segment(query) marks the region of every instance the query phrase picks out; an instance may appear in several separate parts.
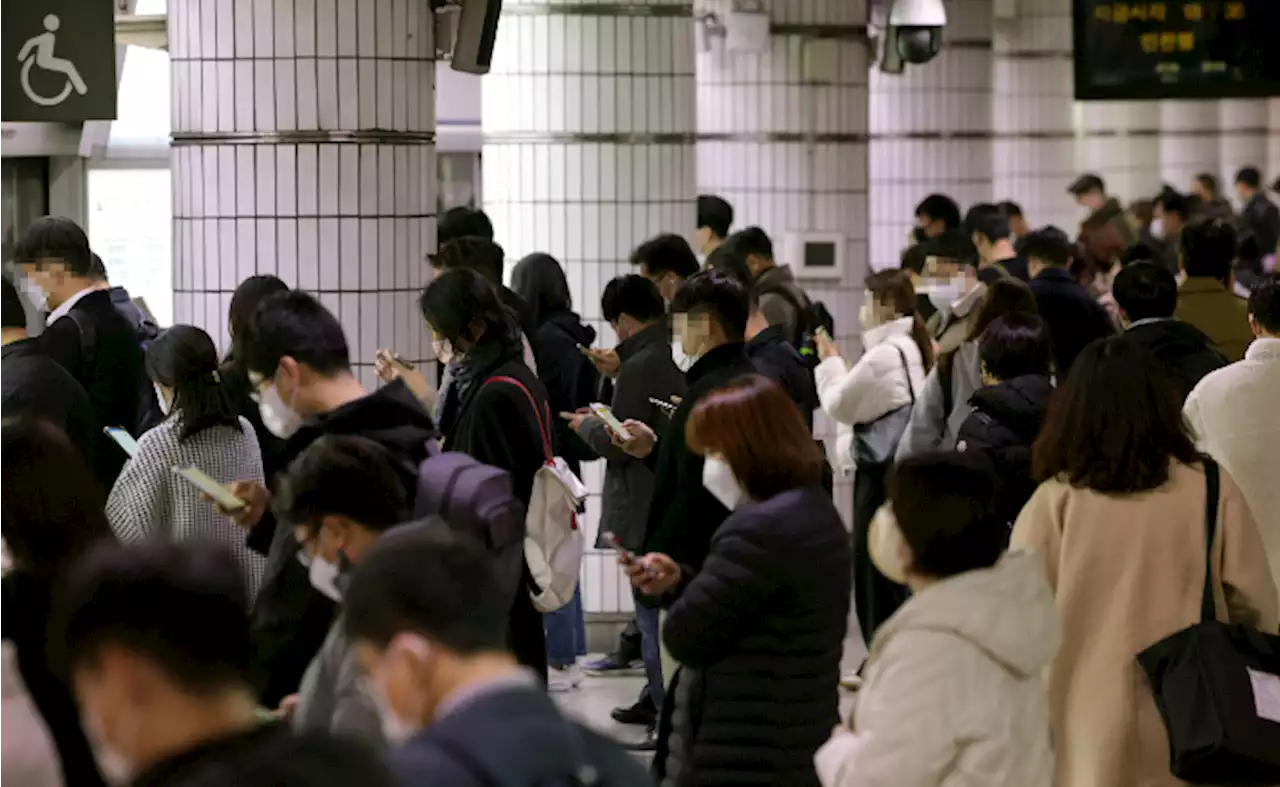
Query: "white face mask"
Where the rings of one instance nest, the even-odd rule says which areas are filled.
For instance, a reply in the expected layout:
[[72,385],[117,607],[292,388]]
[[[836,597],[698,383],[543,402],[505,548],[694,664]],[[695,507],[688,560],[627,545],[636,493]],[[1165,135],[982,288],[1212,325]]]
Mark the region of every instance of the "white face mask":
[[432,340],[433,351],[437,360],[446,365],[450,364],[454,358],[454,350],[451,343],[448,339],[440,338]]
[[698,356],[687,355],[684,351],[682,340],[677,337],[672,342],[672,359],[681,372],[688,372],[696,362],[698,360]]
[[27,297],[38,311],[48,311],[48,297],[44,290],[30,278],[23,276],[21,279],[21,284],[25,292]]
[[159,384],[152,383],[154,388],[157,401],[160,410],[163,415],[168,416],[171,412],[172,407]]
[[918,290],[926,294],[933,305],[939,309],[950,308],[965,292],[965,278],[961,276],[956,276],[946,281],[922,284]]
[[337,581],[340,571],[338,565],[327,560],[322,556],[317,554],[311,557],[308,572],[310,582],[317,591],[336,602],[341,602],[342,595],[337,585]]
[[736,479],[730,466],[722,459],[708,455],[704,462],[702,482],[707,491],[729,510],[733,511],[746,499],[746,495]]
[[1163,221],[1163,217],[1157,217],[1150,222],[1149,229],[1150,232],[1153,237],[1158,240],[1165,240],[1165,230]]
[[303,418],[298,412],[284,402],[281,397],[277,385],[272,385],[267,391],[263,393],[259,405],[260,414],[264,425],[270,433],[281,439],[287,439],[291,437],[300,429]]
[[876,513],[870,525],[868,533],[868,552],[873,564],[885,577],[898,584],[906,584],[906,563],[905,556],[909,550],[890,506],[885,503]]
[[133,764],[125,756],[105,742],[100,722],[94,717],[88,714],[82,714],[81,724],[90,745],[99,772],[107,784],[113,787],[123,787],[131,781],[135,771]]

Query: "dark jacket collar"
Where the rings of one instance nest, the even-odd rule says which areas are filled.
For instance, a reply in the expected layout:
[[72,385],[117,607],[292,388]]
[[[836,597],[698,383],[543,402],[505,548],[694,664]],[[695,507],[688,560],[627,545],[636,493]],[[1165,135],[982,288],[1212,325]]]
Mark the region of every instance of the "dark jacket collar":
[[642,350],[651,347],[669,344],[670,340],[670,332],[665,320],[659,320],[639,331],[617,345],[616,350],[620,362],[625,362]]
[[288,726],[278,721],[254,726],[246,730],[224,737],[202,743],[154,764],[145,770],[133,780],[132,787],[160,787],[164,785],[179,785],[213,763],[227,765],[229,761],[239,759],[256,748],[273,743],[276,738],[290,736]]
[[686,374],[686,379],[690,387],[702,379],[720,370],[736,366],[749,364],[744,351],[744,344],[740,342],[731,342],[720,346],[708,352],[700,358]]
[[770,325],[746,342],[746,351],[749,356],[754,349],[785,341],[783,329],[782,325]]
[[1036,275],[1035,280],[1043,280],[1047,282],[1069,282],[1082,287],[1072,273],[1066,267],[1058,266],[1046,266]]
[[37,338],[29,337],[12,342],[0,348],[0,357],[6,358],[13,357],[26,357],[42,355]]

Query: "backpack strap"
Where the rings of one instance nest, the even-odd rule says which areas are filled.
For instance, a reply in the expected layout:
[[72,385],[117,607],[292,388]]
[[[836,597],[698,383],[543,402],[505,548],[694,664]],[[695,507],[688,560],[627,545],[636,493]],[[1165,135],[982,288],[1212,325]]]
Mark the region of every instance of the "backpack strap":
[[80,369],[83,380],[87,380],[91,371],[94,367],[94,363],[96,356],[96,332],[91,321],[85,320],[78,316],[73,308],[65,314],[76,325],[80,338]]
[[550,433],[548,426],[550,419],[550,412],[548,407],[544,420],[542,409],[538,407],[536,401],[526,386],[513,377],[502,375],[489,378],[485,381],[484,387],[494,382],[503,383],[515,386],[523,392],[535,414],[547,461],[552,461],[554,457]]
[[939,382],[942,388],[944,416],[944,423],[950,416],[954,407],[954,394],[953,387],[955,353],[944,353],[938,360],[937,366]]
[[1206,485],[1205,521],[1206,549],[1205,577],[1202,595],[1201,612],[1201,622],[1216,620],[1216,609],[1213,592],[1212,572],[1212,547],[1215,535],[1220,494],[1220,480],[1219,465],[1212,459],[1205,455],[1203,462]]

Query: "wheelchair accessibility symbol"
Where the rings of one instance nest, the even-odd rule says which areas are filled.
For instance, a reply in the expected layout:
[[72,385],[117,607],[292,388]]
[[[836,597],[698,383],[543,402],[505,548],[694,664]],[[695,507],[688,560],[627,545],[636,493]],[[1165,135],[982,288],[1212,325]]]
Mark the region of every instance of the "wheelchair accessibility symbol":
[[[21,70],[21,85],[28,98],[37,105],[48,107],[57,106],[67,99],[73,90],[83,97],[87,92],[87,87],[75,65],[70,60],[55,57],[56,33],[60,26],[60,18],[54,14],[49,14],[44,17],[43,24],[45,31],[27,40],[22,47],[17,59],[23,63]],[[30,85],[30,75],[33,65],[46,71],[65,75],[66,81],[61,91],[53,96],[40,95]]]

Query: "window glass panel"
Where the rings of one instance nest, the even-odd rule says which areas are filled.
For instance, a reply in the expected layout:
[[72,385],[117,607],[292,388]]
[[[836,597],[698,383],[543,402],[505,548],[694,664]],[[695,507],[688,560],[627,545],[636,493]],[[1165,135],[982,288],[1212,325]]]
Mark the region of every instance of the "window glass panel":
[[167,13],[167,0],[137,0],[136,7],[134,13],[138,15],[162,15]]
[[161,326],[171,325],[173,316],[170,172],[166,169],[90,169],[88,175],[89,222],[88,233],[92,248],[102,257],[112,284],[125,287],[134,298],[142,298]]
[[108,141],[108,154],[130,148],[167,148],[171,122],[170,113],[170,68],[168,52],[129,45],[126,52],[119,88],[117,118],[111,125]]

